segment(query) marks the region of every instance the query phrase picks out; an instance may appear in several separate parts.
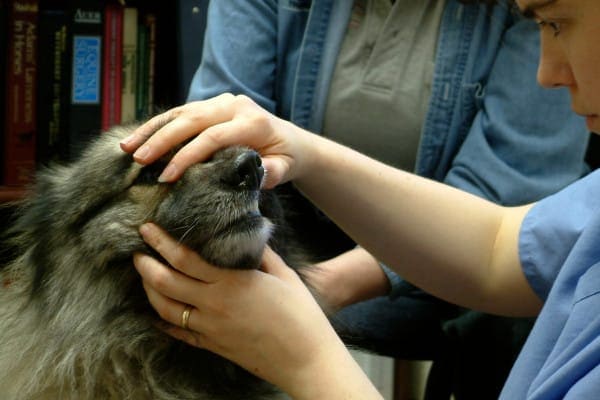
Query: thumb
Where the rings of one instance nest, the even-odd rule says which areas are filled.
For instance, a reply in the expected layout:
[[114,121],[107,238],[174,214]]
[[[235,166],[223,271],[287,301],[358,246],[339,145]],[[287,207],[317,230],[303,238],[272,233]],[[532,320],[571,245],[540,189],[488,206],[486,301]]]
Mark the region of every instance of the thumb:
[[266,156],[262,158],[262,163],[265,170],[265,174],[264,189],[271,189],[278,185],[282,184],[289,180],[286,173],[290,170],[289,160],[282,159],[281,157],[272,157]]
[[283,259],[268,246],[266,246],[263,255],[261,265],[261,269],[266,273],[273,275],[282,279],[287,280],[294,277],[298,278],[297,274],[285,263]]

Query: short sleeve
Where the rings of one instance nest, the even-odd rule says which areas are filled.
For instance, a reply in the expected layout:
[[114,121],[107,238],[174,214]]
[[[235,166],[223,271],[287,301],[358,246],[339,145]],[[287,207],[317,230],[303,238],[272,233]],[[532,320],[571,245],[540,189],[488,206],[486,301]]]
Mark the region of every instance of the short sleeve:
[[596,171],[559,192],[540,201],[528,212],[522,224],[519,239],[519,254],[523,270],[531,286],[540,297],[545,300],[558,273],[592,216],[596,215],[600,207],[600,171]]

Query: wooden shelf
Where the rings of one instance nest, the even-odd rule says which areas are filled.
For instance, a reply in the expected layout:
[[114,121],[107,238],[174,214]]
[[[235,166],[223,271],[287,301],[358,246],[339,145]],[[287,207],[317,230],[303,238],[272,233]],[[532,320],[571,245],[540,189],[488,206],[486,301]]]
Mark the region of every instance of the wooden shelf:
[[12,201],[19,200],[25,195],[25,189],[17,186],[12,187],[8,186],[0,186],[0,203],[4,203]]

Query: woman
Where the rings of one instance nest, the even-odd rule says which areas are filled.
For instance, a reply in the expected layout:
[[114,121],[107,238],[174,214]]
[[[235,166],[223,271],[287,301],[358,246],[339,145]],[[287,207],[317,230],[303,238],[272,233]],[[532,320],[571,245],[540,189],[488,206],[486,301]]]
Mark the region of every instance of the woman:
[[[514,316],[540,316],[504,387],[501,399],[595,398],[600,391],[600,257],[598,242],[600,226],[600,172],[594,173],[537,204],[518,207],[502,207],[450,187],[396,170],[269,114],[244,97],[225,96],[176,108],[148,122],[123,146],[130,150],[153,132],[143,148],[146,156],[136,159],[148,163],[184,139],[198,135],[172,159],[161,180],[175,180],[190,164],[207,158],[218,148],[241,142],[260,151],[267,171],[267,188],[291,180],[310,199],[358,243],[412,283],[448,301],[488,312]],[[142,275],[149,300],[165,320],[172,322],[171,335],[218,353],[279,386],[296,399],[329,398],[380,398],[338,339],[307,290],[275,254],[267,249],[263,261],[263,271],[223,271],[206,264],[190,251],[183,248],[151,224],[141,229],[142,235],[175,269],[169,268],[149,256],[135,255],[135,266]],[[542,49],[538,78],[544,87],[568,87],[574,111],[586,117],[588,129],[600,133],[600,86],[596,71],[600,56],[600,5],[594,0],[518,0],[522,12],[535,18],[541,27]],[[187,303],[195,307],[189,317],[189,331],[177,327]],[[158,122],[171,121],[157,130]]]
[[[535,83],[538,44],[535,24],[512,12],[505,1],[447,0],[264,1],[210,2],[202,61],[190,88],[189,101],[208,99],[224,92],[247,95],[267,110],[299,126],[349,146],[394,167],[415,172],[504,205],[526,204],[559,190],[587,172],[583,160],[588,134],[581,119],[569,112],[567,92],[542,90]],[[391,357],[441,360],[460,352],[462,371],[443,371],[442,375],[460,377],[453,383],[457,399],[495,398],[532,323],[528,320],[517,320],[463,313],[454,306],[414,289],[361,248],[357,248],[326,219],[297,198],[295,227],[307,232],[303,238],[327,260],[319,265],[319,273],[310,277],[332,308],[343,310],[335,317],[360,330],[361,345]],[[437,391],[448,390],[440,385],[431,386]]]

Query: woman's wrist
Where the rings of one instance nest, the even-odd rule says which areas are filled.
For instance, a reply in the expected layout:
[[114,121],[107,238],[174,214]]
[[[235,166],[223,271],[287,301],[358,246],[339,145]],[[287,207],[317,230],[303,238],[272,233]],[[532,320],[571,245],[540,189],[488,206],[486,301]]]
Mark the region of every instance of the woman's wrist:
[[292,165],[289,172],[289,180],[298,181],[305,179],[313,179],[313,172],[318,172],[321,167],[319,166],[320,160],[319,151],[322,142],[328,142],[323,137],[310,132],[295,125],[287,121],[283,122],[288,125],[293,145],[290,150],[293,150],[294,153],[290,155],[293,161]]
[[390,287],[389,280],[376,259],[362,248],[356,248],[332,259],[319,263],[313,274],[309,274],[309,282],[313,284],[325,303],[334,309],[339,309],[352,304],[389,293]]
[[288,389],[282,387],[294,400],[333,399],[359,399],[363,400],[374,399],[381,399],[381,396],[339,338],[331,331],[333,335],[330,340],[324,343],[313,362],[300,369],[295,376],[294,380]]

